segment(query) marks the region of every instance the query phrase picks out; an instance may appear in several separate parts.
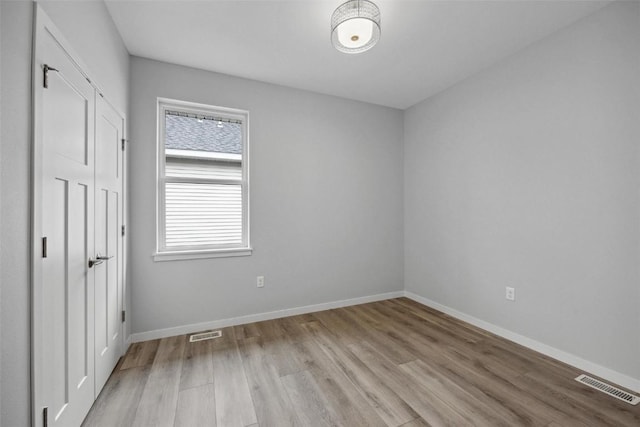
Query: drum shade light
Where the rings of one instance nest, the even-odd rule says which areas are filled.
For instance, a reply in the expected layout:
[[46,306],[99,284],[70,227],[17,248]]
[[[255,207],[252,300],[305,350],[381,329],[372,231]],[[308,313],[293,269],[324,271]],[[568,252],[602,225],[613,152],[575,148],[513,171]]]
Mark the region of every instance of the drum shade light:
[[381,33],[380,22],[380,13],[379,9],[373,2],[366,0],[349,0],[338,7],[333,13],[331,20],[331,37],[334,47],[341,52],[353,54],[366,51],[373,47],[378,41]]

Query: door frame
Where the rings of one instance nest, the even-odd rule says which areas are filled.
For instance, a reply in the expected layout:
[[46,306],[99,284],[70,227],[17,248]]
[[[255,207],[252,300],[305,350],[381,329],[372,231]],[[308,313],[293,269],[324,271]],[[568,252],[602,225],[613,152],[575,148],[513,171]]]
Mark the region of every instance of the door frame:
[[[96,96],[100,96],[116,111],[123,121],[123,138],[126,138],[126,115],[104,96],[103,92],[70,44],[37,2],[34,2],[32,44],[32,86],[31,91],[32,103],[31,107],[32,123],[31,175],[30,241],[31,329],[30,345],[31,379],[31,426],[43,426],[43,398],[42,369],[44,349],[42,344],[43,332],[41,313],[43,305],[42,260],[43,245],[42,240],[43,218],[43,131],[42,126],[43,88],[44,71],[40,62],[43,34],[49,34],[58,44],[78,70],[89,82],[96,92]],[[126,259],[127,235],[123,239],[123,268],[122,279],[123,311],[127,308]],[[122,182],[123,206],[123,225],[127,220],[126,150],[123,154],[123,178]],[[128,339],[125,335],[127,331],[127,322],[122,322],[122,353],[126,352]]]

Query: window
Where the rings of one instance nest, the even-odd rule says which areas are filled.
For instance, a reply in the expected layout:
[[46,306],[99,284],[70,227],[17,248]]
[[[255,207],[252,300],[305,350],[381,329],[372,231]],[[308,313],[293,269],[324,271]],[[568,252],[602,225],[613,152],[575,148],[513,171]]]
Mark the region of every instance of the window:
[[248,112],[244,111],[164,99],[158,99],[158,167],[157,252],[153,258],[158,261],[165,260],[246,255],[250,255],[248,211]]

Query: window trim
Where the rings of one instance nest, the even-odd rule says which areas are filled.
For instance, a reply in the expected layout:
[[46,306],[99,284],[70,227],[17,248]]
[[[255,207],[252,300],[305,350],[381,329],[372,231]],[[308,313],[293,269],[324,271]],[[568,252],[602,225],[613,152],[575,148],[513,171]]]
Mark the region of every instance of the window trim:
[[[249,172],[250,168],[249,141],[249,111],[183,101],[158,97],[157,102],[156,180],[156,249],[153,255],[154,261],[165,261],[224,257],[245,256],[251,255],[250,232]],[[165,114],[167,110],[218,117],[226,119],[242,121],[242,178],[240,182],[242,198],[242,244],[224,245],[198,245],[175,248],[166,246],[166,217],[165,194],[167,182],[197,182],[198,178],[171,178],[167,180],[165,173],[166,158],[165,141]],[[205,182],[226,184],[230,181],[212,179]]]

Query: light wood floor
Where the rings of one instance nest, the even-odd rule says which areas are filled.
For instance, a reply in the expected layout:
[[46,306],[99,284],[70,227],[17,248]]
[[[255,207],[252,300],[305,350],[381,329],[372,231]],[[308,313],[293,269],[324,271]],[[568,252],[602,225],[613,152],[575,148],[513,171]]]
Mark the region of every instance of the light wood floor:
[[222,338],[196,343],[188,343],[188,336],[181,336],[134,344],[115,370],[85,421],[85,426],[249,426],[276,427],[293,425],[308,426],[468,426],[640,426],[640,406],[632,406],[575,382],[580,371],[404,298],[391,300],[222,329]]

